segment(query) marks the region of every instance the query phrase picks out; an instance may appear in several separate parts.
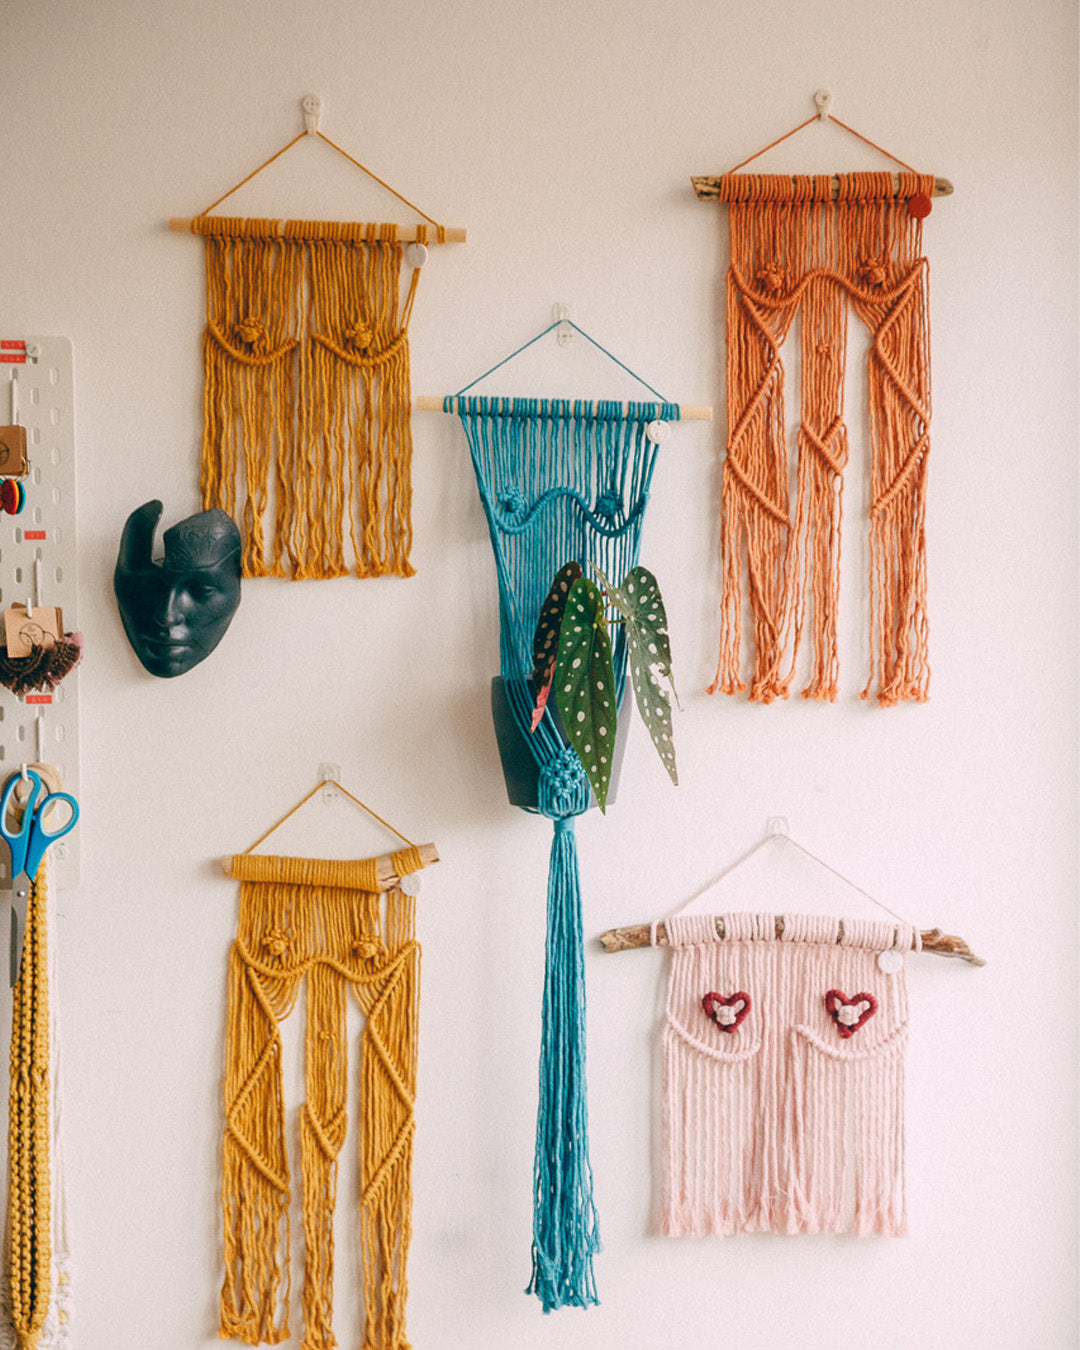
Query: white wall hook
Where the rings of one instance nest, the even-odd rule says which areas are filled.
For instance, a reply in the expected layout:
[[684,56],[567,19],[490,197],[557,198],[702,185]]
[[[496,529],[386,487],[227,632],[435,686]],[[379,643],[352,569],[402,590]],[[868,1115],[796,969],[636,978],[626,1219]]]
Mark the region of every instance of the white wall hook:
[[571,319],[571,306],[565,302],[557,302],[554,306],[553,312],[554,320],[560,324],[556,332],[557,341],[559,346],[565,348],[571,344],[573,336],[573,330],[568,321]]
[[814,95],[814,103],[817,110],[818,116],[821,121],[827,120],[830,115],[830,109],[832,100],[832,96],[830,91],[822,89],[817,91]]
[[322,100],[317,94],[307,94],[301,101],[301,105],[306,135],[318,135],[322,109]]
[[766,828],[768,837],[789,837],[790,832],[787,818],[778,816],[768,818]]
[[340,782],[341,769],[339,764],[324,762],[318,765],[318,781],[326,785],[320,795],[321,801],[328,804],[333,802],[337,795],[333,787]]

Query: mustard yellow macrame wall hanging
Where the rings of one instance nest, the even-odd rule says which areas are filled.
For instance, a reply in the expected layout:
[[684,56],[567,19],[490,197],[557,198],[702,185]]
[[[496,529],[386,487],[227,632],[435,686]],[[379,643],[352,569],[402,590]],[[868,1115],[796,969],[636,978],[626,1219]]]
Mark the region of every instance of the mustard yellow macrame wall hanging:
[[[201,481],[203,508],[220,507],[236,520],[244,535],[243,576],[313,577],[411,575],[411,444],[408,328],[427,242],[463,241],[465,230],[440,226],[318,130],[319,100],[310,94],[303,101],[305,130],[194,219],[170,219],[170,228],[198,233],[206,239],[207,315],[204,337],[204,414]],[[317,136],[425,219],[417,226],[212,217],[209,212],[308,134]]]
[[[717,676],[709,692],[746,690],[740,674],[744,572],[755,656],[749,697],[766,702],[790,694],[804,627],[812,637],[811,671],[803,697],[834,701],[838,674],[837,623],[842,481],[848,450],[843,401],[848,300],[871,334],[868,368],[870,462],[870,600],[869,675],[862,698],[874,691],[880,704],[926,700],[928,688],[925,521],[930,411],[930,372],[927,261],[922,252],[922,221],[931,209],[931,197],[953,191],[946,181],[920,174],[898,160],[906,172],[803,176],[738,173],[692,179],[697,195],[729,205],[732,256],[727,281],[727,446],[722,485],[722,634]],[[794,473],[790,475],[781,346],[798,318],[800,325],[801,404]],[[770,149],[820,116],[867,140],[828,113],[829,95],[816,95],[819,113],[764,149]]]
[[[393,853],[351,862],[252,854],[280,821],[244,853],[224,860],[225,872],[240,881],[239,923],[229,962],[222,1195],[225,1275],[221,1298],[220,1335],[253,1345],[281,1343],[289,1337],[290,1169],[287,1155],[280,1023],[293,1011],[306,982],[304,1102],[300,1114],[300,1162],[304,1248],[302,1292],[304,1346],[333,1347],[334,1215],[338,1156],[345,1140],[348,1061],[346,1006],[350,990],[365,1019],[360,1048],[361,1119],[357,1133],[365,1350],[405,1350],[406,1262],[411,1232],[411,1177],[416,1079],[419,952],[415,927],[416,871],[439,859],[434,845],[406,845]],[[320,783],[284,819],[324,788]]]

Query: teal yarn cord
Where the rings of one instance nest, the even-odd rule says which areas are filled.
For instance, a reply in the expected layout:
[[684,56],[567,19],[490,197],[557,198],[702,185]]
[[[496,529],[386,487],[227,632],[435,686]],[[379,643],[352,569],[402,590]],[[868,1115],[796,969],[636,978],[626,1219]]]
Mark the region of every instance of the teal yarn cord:
[[548,884],[548,916],[534,1178],[534,1227],[532,1279],[527,1291],[538,1296],[545,1312],[566,1306],[586,1307],[598,1302],[592,1258],[601,1248],[588,1146],[588,1113],[585,1074],[585,980],[580,887],[573,816],[555,820]]
[[[664,403],[623,403],[458,397],[445,399],[444,411],[457,411],[465,430],[495,557],[499,591],[501,674],[512,714],[540,770],[537,810],[554,824],[547,897],[548,915],[534,1182],[533,1274],[528,1290],[539,1298],[545,1312],[567,1306],[585,1307],[598,1302],[592,1261],[600,1246],[589,1154],[585,1032],[586,1008],[581,896],[574,819],[590,806],[589,783],[576,756],[566,743],[551,702],[534,734],[528,731],[535,696],[531,685],[533,632],[550,584],[561,565],[576,559],[588,575],[591,563],[618,582],[637,562],[642,520],[658,450],[645,432],[650,421],[678,419],[678,406]],[[621,701],[626,669],[626,647],[618,631],[614,643],[617,695]]]

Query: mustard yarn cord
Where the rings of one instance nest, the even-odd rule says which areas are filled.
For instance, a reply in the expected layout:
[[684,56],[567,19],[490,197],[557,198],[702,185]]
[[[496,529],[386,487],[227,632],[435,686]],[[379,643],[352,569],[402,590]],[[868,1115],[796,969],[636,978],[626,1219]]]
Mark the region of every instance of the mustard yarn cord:
[[[366,1020],[361,1040],[360,1227],[365,1307],[364,1350],[409,1350],[405,1337],[406,1261],[411,1233],[411,1182],[417,1050],[419,949],[415,936],[415,902],[398,891],[387,892],[384,916],[373,865],[240,855],[233,863],[241,879],[239,928],[230,956],[222,1196],[224,1225],[225,1282],[222,1288],[220,1334],[253,1344],[279,1343],[289,1338],[289,1211],[291,1187],[285,1137],[280,1023],[291,1013],[306,983],[305,1096],[300,1118],[300,1166],[305,1257],[302,1296],[305,1350],[328,1350],[336,1344],[332,1326],[337,1162],[347,1134],[347,1081],[346,1003],[350,988]],[[422,865],[416,849],[401,850],[402,865]]]
[[[395,225],[200,217],[192,227],[205,236],[207,283],[201,488],[204,508],[219,507],[235,517],[244,537],[243,568],[245,577],[410,576],[412,457],[408,328],[420,271],[413,267],[403,303],[400,298],[403,251]],[[419,240],[427,239],[427,225],[416,228]]]
[[49,996],[47,962],[47,893],[44,866],[32,884],[20,975],[13,992],[9,1111],[9,1256],[11,1316],[19,1350],[35,1350],[47,1314],[51,1289],[51,1235],[49,1074]]

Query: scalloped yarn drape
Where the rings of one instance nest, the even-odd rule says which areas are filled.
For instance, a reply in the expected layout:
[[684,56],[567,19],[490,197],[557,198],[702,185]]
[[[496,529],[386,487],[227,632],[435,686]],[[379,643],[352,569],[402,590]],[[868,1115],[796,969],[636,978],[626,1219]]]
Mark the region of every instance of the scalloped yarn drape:
[[[585,1054],[585,988],[580,885],[574,820],[590,806],[590,786],[576,754],[568,747],[550,700],[536,732],[531,735],[533,636],[540,610],[556,572],[568,561],[597,565],[610,579],[619,581],[637,562],[642,520],[655,463],[656,446],[645,433],[650,421],[677,419],[678,406],[658,403],[624,404],[477,397],[446,399],[445,411],[457,409],[466,433],[495,556],[499,590],[501,675],[515,722],[539,769],[538,811],[554,822],[547,897],[548,910],[534,1181],[533,1271],[530,1286],[546,1312],[566,1306],[586,1307],[597,1302],[593,1258],[600,1245],[589,1152]],[[617,697],[621,697],[626,673],[626,646],[617,632],[614,648]]]
[[[789,694],[805,629],[812,648],[805,697],[832,701],[837,694],[837,626],[842,485],[849,452],[844,403],[848,303],[866,326],[871,338],[867,369],[870,470],[869,534],[870,588],[869,676],[861,697],[874,693],[882,705],[926,700],[929,676],[926,605],[925,517],[930,411],[929,319],[921,218],[908,211],[910,199],[933,191],[934,178],[907,173],[860,173],[841,176],[835,201],[832,178],[734,173],[721,178],[719,197],[730,205],[731,255],[726,301],[728,438],[722,489],[722,636],[717,676],[709,692],[746,690],[740,674],[744,577],[752,629],[753,667],[749,697],[766,702]],[[781,347],[798,319],[801,403],[794,466],[789,461]]]
[[[243,576],[312,577],[414,575],[408,558],[411,544],[411,443],[408,327],[420,272],[413,267],[402,306],[398,300],[404,256],[395,225],[244,219],[201,216],[192,225],[206,239],[207,319],[204,337],[204,418],[201,485],[204,510],[219,506],[236,519],[244,537]],[[417,240],[427,240],[427,226],[418,226]]]
[[[360,1054],[359,1225],[365,1319],[363,1350],[408,1350],[405,1325],[417,1056],[419,949],[415,936],[415,899],[396,889],[380,895],[375,858],[346,862],[247,854],[232,858],[231,874],[240,881],[240,913],[229,965],[222,1192],[225,1272],[220,1311],[220,1335],[255,1345],[289,1339],[290,1172],[287,1152],[280,1024],[293,1011],[305,986],[305,1098],[300,1114],[300,1160],[304,1246],[302,1350],[329,1350],[337,1344],[333,1333],[334,1225],[338,1156],[345,1140],[347,1079],[346,1004],[350,990],[365,1018]],[[397,876],[415,872],[425,864],[411,846],[392,855]]]

